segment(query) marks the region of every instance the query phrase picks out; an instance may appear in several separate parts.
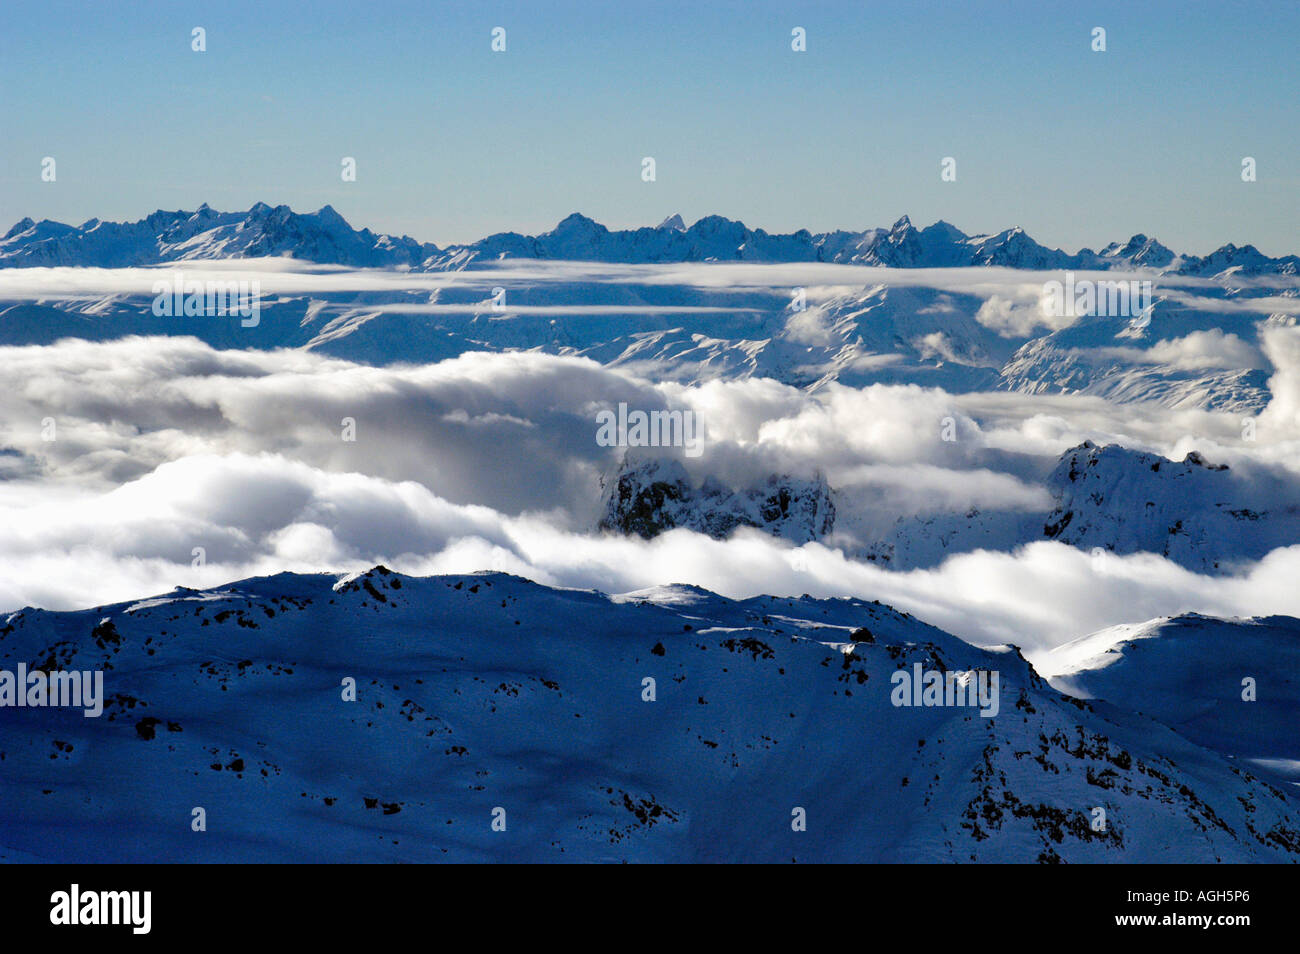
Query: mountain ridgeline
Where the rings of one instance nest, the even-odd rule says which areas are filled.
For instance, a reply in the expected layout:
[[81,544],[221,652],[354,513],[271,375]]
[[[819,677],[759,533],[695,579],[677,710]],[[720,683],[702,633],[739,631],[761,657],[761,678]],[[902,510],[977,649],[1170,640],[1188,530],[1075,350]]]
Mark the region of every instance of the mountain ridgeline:
[[[1296,753],[1284,726],[1294,724],[1296,688],[1257,660],[1292,660],[1296,620],[1207,621],[1221,640],[1249,637],[1256,653],[1197,685],[1196,703],[1233,715],[1230,732],[1214,732],[1183,707],[1155,706],[1131,687],[1195,678],[1197,664],[1215,657],[1215,640],[1196,641],[1193,656],[1169,671],[1161,639],[1182,640],[1188,627],[1152,631],[1139,653],[1116,639],[1095,640],[1055,669],[1093,696],[1114,690],[1116,703],[1087,701],[1054,689],[1017,650],[984,651],[879,602],[848,599],[725,598],[689,585],[615,595],[547,587],[505,574],[410,577],[379,567],[347,577],[283,574],[63,614],[25,608],[0,624],[0,663],[104,672],[101,716],[46,709],[0,708],[0,749],[7,797],[0,801],[0,861],[408,862],[453,861],[1295,862],[1300,856],[1300,807],[1277,766]],[[982,674],[995,690],[986,708],[903,698],[898,686],[916,673]],[[1257,673],[1272,703],[1263,722],[1239,698],[1239,673]],[[193,806],[206,809],[206,832],[190,831]],[[1094,675],[1089,658],[1124,660]],[[95,815],[69,838],[67,819]]]
[[727,262],[825,262],[905,268],[995,266],[1023,269],[1102,269],[1139,267],[1189,276],[1212,276],[1230,269],[1247,274],[1296,274],[1300,260],[1295,254],[1272,259],[1251,246],[1225,245],[1204,257],[1177,254],[1152,238],[1140,234],[1095,251],[1085,248],[1073,254],[1039,244],[1019,228],[972,236],[943,221],[918,230],[905,215],[890,227],[852,231],[769,233],[717,215],[703,217],[687,228],[676,214],[654,228],[612,230],[579,213],[571,214],[550,231],[531,236],[513,232],[495,234],[469,244],[442,248],[404,236],[398,237],[354,229],[331,205],[309,214],[259,202],[246,212],[217,212],[204,203],[196,212],[160,210],[136,222],[122,223],[91,219],[79,226],[23,218],[0,239],[0,267],[49,266],[123,267],[220,258],[288,257],[321,264],[434,271],[460,268],[507,259],[567,260],[622,263]]

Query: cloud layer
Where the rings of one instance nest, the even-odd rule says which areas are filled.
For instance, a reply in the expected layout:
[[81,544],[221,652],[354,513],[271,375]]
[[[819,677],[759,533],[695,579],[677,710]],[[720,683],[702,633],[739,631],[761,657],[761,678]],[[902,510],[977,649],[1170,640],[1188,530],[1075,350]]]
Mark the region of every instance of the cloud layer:
[[[1050,506],[1040,482],[1062,451],[1086,438],[1182,456],[1192,448],[1243,471],[1295,476],[1300,455],[1300,340],[1294,327],[1276,327],[1261,339],[1276,370],[1273,401],[1247,441],[1238,415],[1111,403],[1096,397],[989,393],[958,396],[917,386],[827,387],[815,394],[760,378],[697,385],[656,384],[588,360],[531,353],[475,354],[420,367],[372,368],[301,351],[219,352],[193,339],[169,338],[0,349],[7,379],[0,414],[0,608],[86,606],[284,570],[354,570],[380,561],[411,574],[502,569],[548,583],[616,592],[686,581],[737,597],[761,593],[859,596],[889,602],[979,643],[1016,642],[1032,652],[1113,623],[1193,610],[1228,615],[1300,612],[1292,580],[1300,566],[1300,546],[1278,551],[1234,577],[1203,578],[1156,556],[1098,557],[1045,541],[1010,552],[966,552],[928,570],[892,572],[819,543],[797,547],[753,531],[722,541],[676,530],[649,542],[592,533],[601,477],[617,464],[620,451],[595,444],[595,411],[624,402],[640,408],[691,408],[709,433],[704,456],[686,465],[735,484],[771,473],[819,468],[868,515],[888,524],[902,514],[961,512],[969,507],[1034,512]],[[350,420],[357,439],[343,440]]]
[[285,571],[356,571],[380,562],[414,575],[499,569],[549,584],[620,592],[685,581],[737,598],[767,593],[878,598],[982,645],[1014,643],[1033,654],[1111,624],[1191,611],[1240,616],[1274,613],[1300,615],[1300,595],[1290,583],[1300,571],[1300,546],[1279,550],[1237,577],[1201,577],[1154,555],[1096,556],[1053,542],[1039,542],[1009,553],[979,551],[952,557],[934,570],[888,571],[815,542],[798,548],[754,530],[720,541],[678,529],[650,541],[566,530],[540,515],[507,516],[484,506],[452,504],[417,483],[329,472],[274,455],[187,456],[110,491],[63,494],[15,511],[5,499],[6,530],[0,538],[0,605],[68,608],[138,598],[177,586],[211,587],[244,577]]

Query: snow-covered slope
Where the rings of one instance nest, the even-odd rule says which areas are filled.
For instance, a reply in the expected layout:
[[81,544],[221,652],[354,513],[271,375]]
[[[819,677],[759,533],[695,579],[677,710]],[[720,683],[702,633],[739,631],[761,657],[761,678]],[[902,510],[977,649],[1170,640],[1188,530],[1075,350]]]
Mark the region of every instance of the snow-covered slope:
[[1265,321],[1213,311],[1214,301],[1208,296],[1196,308],[1158,298],[1149,312],[1136,321],[1128,317],[1092,317],[1022,343],[999,370],[999,388],[1025,393],[1076,393],[1101,396],[1119,402],[1151,402],[1170,407],[1191,407],[1250,413],[1257,411],[1269,400],[1267,363],[1260,351],[1260,330],[1276,324],[1293,324],[1294,318],[1281,316]]
[[[531,280],[515,274],[506,309],[493,308],[486,288],[471,286],[405,291],[345,291],[263,296],[256,326],[246,328],[239,317],[155,317],[150,296],[132,295],[41,295],[0,304],[0,345],[48,344],[67,336],[102,341],[133,335],[192,335],[218,348],[302,348],[370,365],[437,361],[471,351],[535,350],[582,357],[656,378],[688,383],[763,376],[813,391],[835,381],[856,388],[878,383],[939,387],[953,394],[1002,389],[1031,394],[1085,393],[1117,401],[1255,413],[1269,401],[1271,366],[1259,350],[1257,326],[1237,316],[1160,312],[1147,333],[1134,338],[1126,320],[1095,319],[1057,333],[998,334],[979,316],[988,299],[931,288],[872,284],[792,311],[785,289],[719,291],[690,283],[646,285],[625,282]],[[358,272],[359,289],[371,278]]]
[[1046,520],[1045,536],[1085,549],[1098,548],[1123,554],[1142,551],[1162,554],[1182,565],[1205,573],[1230,568],[1235,561],[1257,560],[1276,548],[1293,545],[1300,537],[1300,506],[1294,486],[1269,475],[1254,475],[1250,480],[1238,478],[1226,465],[1211,463],[1192,451],[1181,462],[1113,445],[1100,447],[1087,441],[1063,455],[1048,482],[1059,504]]
[[[0,857],[28,860],[425,860],[1272,861],[1300,859],[1300,805],[1279,786],[1147,718],[1059,695],[1015,652],[984,652],[888,607],[862,601],[759,598],[736,603],[694,588],[671,587],[612,599],[595,592],[550,589],[505,575],[409,578],[376,568],[352,579],[283,575],[68,614],[24,609],[0,626],[2,662],[103,670],[108,704],[98,720],[72,710],[0,708]],[[997,671],[999,712],[987,719],[974,707],[895,707],[891,676],[922,669]],[[195,807],[205,810],[206,831],[192,831]],[[354,678],[357,701],[344,701],[342,685]]]
[[1225,619],[1189,614],[1140,624],[1113,627],[1055,648],[1040,664],[1055,686],[1082,698],[1099,698],[1154,717],[1196,742],[1300,784],[1300,622],[1292,617]]
[[875,563],[896,570],[936,567],[952,555],[978,550],[1007,551],[1042,538],[1043,514],[1014,511],[983,511],[977,508],[953,512],[944,511],[900,516],[883,532],[872,534],[853,534],[853,518],[860,515],[865,518],[874,517],[872,502],[868,499],[852,509],[841,507],[841,514],[848,510],[848,519],[841,519],[841,528],[850,539],[855,537],[862,542],[849,550]]

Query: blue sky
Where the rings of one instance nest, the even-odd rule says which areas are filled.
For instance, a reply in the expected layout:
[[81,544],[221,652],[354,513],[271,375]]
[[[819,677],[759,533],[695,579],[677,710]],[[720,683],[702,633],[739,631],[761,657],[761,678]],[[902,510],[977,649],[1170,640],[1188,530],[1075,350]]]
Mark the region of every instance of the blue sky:
[[[396,2],[68,3],[7,0],[0,7],[0,231],[24,215],[79,223],[90,217],[136,220],[157,208],[247,208],[258,200],[309,211],[329,202],[355,224],[445,244],[504,230],[542,231],[575,210],[618,228],[655,223],[677,211],[689,222],[715,212],[773,231],[884,226],[906,213],[920,226],[942,217],[971,233],[1022,225],[1039,241],[1073,251],[1144,232],[1181,251],[1204,253],[1226,242],[1251,243],[1272,254],[1299,252],[1300,182],[1300,3],[1277,2],[822,2]],[[1258,182],[1241,182],[1241,157],[1257,159]],[[939,181],[944,156],[957,159],[957,182]],[[357,158],[357,182],[339,178],[343,156]],[[506,27],[507,52],[489,50],[494,26]],[[807,52],[789,48],[794,26],[807,29]],[[44,156],[57,160],[57,182],[40,181]],[[1107,29],[1106,53],[1089,48],[1095,25]],[[207,52],[189,48],[195,25],[207,30]],[[656,158],[657,181],[640,179],[643,156]]]

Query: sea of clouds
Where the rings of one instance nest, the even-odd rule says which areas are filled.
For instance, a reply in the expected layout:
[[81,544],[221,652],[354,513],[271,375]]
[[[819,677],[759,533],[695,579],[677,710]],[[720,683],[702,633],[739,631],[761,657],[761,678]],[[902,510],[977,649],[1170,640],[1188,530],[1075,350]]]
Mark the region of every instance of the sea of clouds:
[[[27,606],[76,608],[154,595],[177,586],[207,587],[282,570],[348,572],[379,563],[413,574],[503,570],[549,584],[622,592],[660,584],[692,583],[736,598],[768,593],[880,599],[980,644],[1016,643],[1032,654],[1106,626],[1188,611],[1241,616],[1300,612],[1300,544],[1228,575],[1204,578],[1155,555],[1098,557],[1046,540],[1008,552],[972,551],[925,570],[891,571],[819,542],[798,547],[753,530],[719,541],[678,529],[649,541],[594,532],[602,480],[617,468],[621,452],[595,443],[595,412],[624,402],[643,409],[691,409],[707,428],[706,453],[687,468],[737,484],[773,473],[822,472],[833,486],[869,502],[888,523],[902,515],[984,510],[1041,511],[1052,506],[1041,483],[1062,452],[1088,438],[1180,458],[1193,449],[1249,478],[1300,480],[1300,329],[1280,326],[1264,330],[1259,345],[1271,369],[1272,403],[1258,416],[1255,440],[1243,441],[1241,415],[1116,403],[1092,395],[954,394],[913,385],[852,388],[832,384],[813,393],[762,378],[670,384],[584,359],[531,352],[472,353],[434,364],[376,368],[301,350],[219,351],[191,337],[157,337],[0,348],[0,612]],[[1201,362],[1251,346],[1211,334],[1170,347],[1180,360]],[[939,437],[946,418],[956,426],[957,441]],[[355,441],[342,440],[344,418],[355,421]]]

